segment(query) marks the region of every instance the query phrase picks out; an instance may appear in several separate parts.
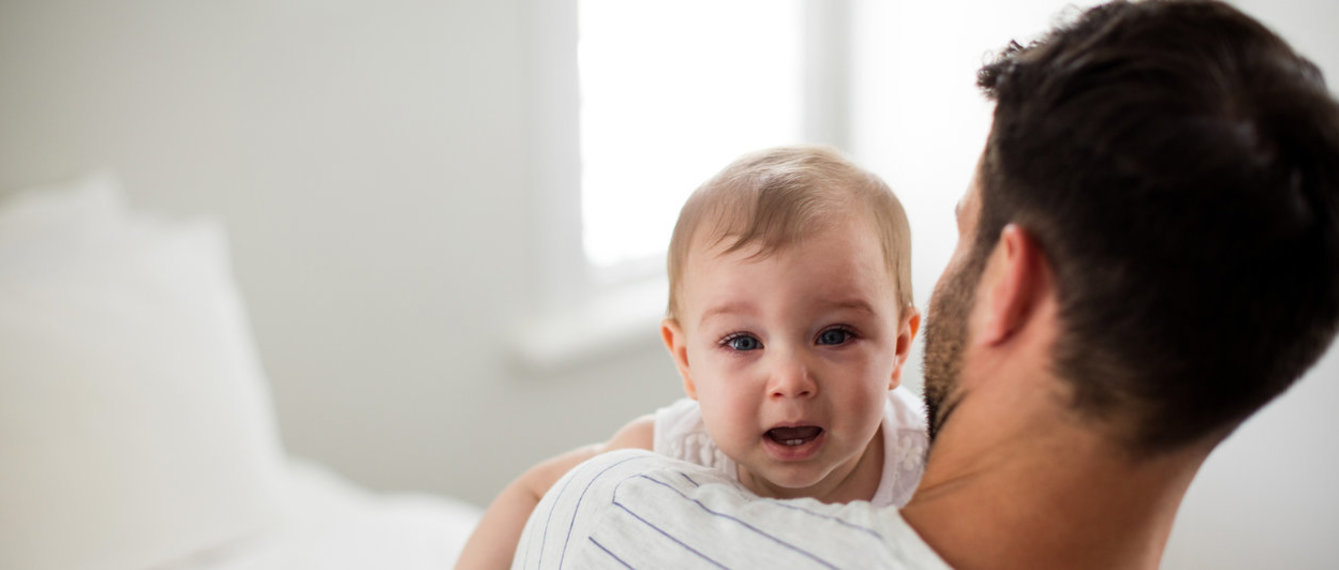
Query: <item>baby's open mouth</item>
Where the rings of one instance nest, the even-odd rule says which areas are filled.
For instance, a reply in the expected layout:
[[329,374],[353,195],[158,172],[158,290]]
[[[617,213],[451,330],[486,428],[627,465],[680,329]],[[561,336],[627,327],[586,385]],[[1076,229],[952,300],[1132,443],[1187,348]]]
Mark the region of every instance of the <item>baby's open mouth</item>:
[[780,427],[771,429],[764,433],[766,437],[780,444],[788,446],[799,446],[815,439],[823,432],[822,428],[815,426],[798,426],[794,427]]

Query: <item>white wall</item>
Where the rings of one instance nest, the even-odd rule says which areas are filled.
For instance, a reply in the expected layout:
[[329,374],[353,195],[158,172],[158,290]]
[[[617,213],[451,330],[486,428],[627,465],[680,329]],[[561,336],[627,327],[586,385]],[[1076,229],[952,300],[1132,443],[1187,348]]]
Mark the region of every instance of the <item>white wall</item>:
[[[525,371],[511,356],[517,321],[533,312],[537,274],[537,191],[535,85],[532,0],[208,2],[129,0],[112,5],[84,0],[0,1],[0,189],[11,189],[107,166],[119,172],[137,206],[184,215],[220,216],[230,230],[236,267],[274,394],[285,444],[294,454],[317,458],[372,488],[436,490],[484,503],[514,474],[540,457],[605,436],[627,419],[677,396],[679,384],[651,326],[612,358],[551,372]],[[971,85],[981,54],[1013,36],[1041,30],[1060,4],[1039,1],[956,3],[858,0],[853,140],[860,159],[890,180],[907,201],[916,238],[915,283],[922,307],[952,245],[950,219],[985,131],[985,107]],[[1332,353],[1322,367],[1252,421],[1214,455],[1189,494],[1167,555],[1167,568],[1323,567],[1339,553],[1339,494],[1328,483],[1339,479],[1339,421],[1327,408],[1339,398],[1339,357]],[[1258,1],[1243,4],[1283,32],[1339,81],[1339,45],[1326,25],[1339,20],[1330,2]],[[952,112],[926,113],[936,103],[949,104]]]
[[374,488],[439,490],[485,504],[506,480],[537,459],[609,434],[625,421],[679,394],[677,377],[652,328],[624,356],[553,374],[524,372],[509,358],[517,320],[526,313],[537,277],[528,265],[533,243],[531,145],[533,130],[528,2],[354,1],[225,2],[32,0],[0,2],[0,188],[11,189],[107,166],[120,174],[136,206],[183,215],[206,214],[221,217],[231,234],[235,264],[274,393],[285,444],[293,454],[314,457]]

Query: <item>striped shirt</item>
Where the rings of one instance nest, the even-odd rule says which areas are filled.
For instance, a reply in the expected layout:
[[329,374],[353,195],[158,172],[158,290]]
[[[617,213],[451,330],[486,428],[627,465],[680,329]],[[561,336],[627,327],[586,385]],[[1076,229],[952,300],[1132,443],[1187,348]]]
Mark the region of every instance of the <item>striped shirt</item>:
[[770,570],[794,568],[900,568],[922,570],[949,568],[891,507],[874,507],[862,501],[845,504],[824,504],[812,499],[784,500],[762,499],[711,470],[641,450],[624,450],[601,455],[576,467],[553,486],[531,515],[519,544],[512,569],[665,568],[764,568]]

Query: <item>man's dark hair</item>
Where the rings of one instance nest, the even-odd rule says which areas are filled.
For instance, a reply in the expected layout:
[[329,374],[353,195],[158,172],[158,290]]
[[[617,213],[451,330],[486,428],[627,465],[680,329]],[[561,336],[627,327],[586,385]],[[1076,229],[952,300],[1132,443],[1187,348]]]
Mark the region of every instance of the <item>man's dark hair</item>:
[[1116,2],[1091,9],[1026,48],[1015,43],[979,72],[978,83],[995,102],[994,121],[981,166],[982,211],[974,251],[979,260],[989,253],[1005,224],[1016,223],[1036,237],[1056,272],[1062,327],[1051,366],[1074,387],[1075,407],[1087,416],[1111,422],[1133,452],[1154,454],[1210,437],[1224,437],[1247,417],[1290,386],[1327,349],[1339,321],[1339,111],[1317,68],[1264,26],[1226,4],[1206,1]]

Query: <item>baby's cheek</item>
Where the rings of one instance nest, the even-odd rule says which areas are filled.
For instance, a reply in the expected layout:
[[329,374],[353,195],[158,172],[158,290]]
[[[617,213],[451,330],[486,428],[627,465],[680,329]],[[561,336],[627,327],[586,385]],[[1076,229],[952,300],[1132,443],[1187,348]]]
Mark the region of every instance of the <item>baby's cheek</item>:
[[883,412],[889,391],[886,382],[873,382],[847,404],[847,408],[853,412],[852,416],[859,418],[864,426],[876,425],[883,420]]
[[751,410],[742,402],[733,402],[728,400],[708,398],[702,398],[701,403],[704,423],[707,430],[723,451],[730,452],[744,445],[750,431],[749,425],[754,422]]

